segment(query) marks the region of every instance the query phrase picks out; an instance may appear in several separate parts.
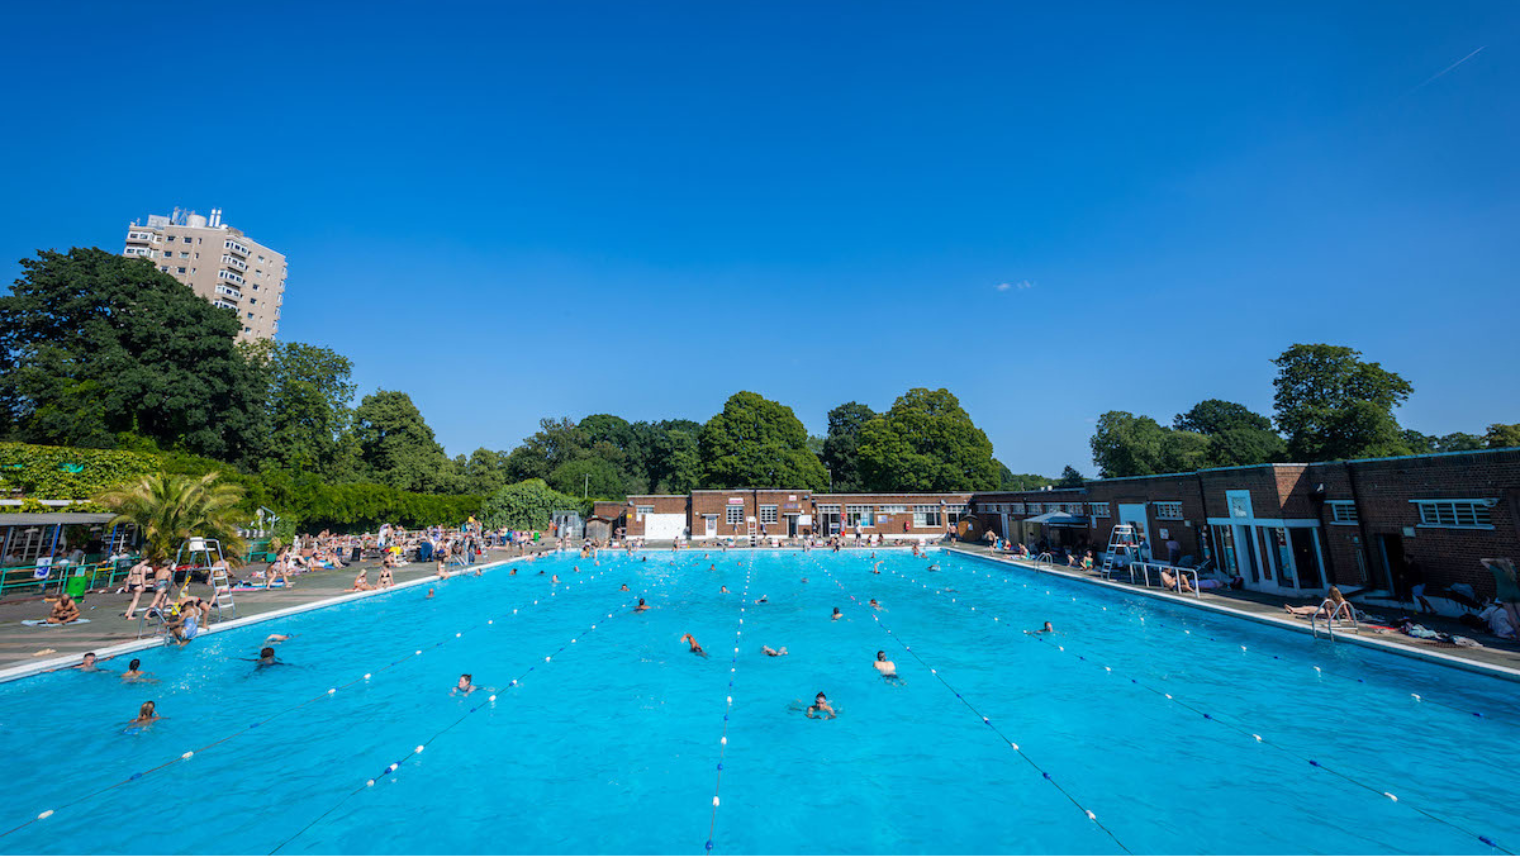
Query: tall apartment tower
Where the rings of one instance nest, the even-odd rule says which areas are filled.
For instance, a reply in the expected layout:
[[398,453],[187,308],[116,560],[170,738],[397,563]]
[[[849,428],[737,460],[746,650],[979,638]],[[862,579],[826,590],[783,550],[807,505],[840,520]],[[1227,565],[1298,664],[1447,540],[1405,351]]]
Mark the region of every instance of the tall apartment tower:
[[277,334],[287,272],[286,257],[247,237],[242,231],[221,222],[221,209],[212,209],[210,218],[176,208],[171,215],[150,215],[145,225],[130,224],[123,255],[153,259],[161,271],[171,274],[214,305],[234,310],[241,324],[239,340],[270,339]]

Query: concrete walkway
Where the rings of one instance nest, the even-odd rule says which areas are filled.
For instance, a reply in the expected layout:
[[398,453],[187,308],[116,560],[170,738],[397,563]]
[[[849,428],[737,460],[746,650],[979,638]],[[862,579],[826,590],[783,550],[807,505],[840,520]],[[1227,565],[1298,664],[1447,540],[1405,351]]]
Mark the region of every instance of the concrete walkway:
[[[1284,604],[1299,606],[1317,606],[1322,599],[1286,598],[1282,596],[1246,591],[1215,590],[1194,595],[1176,593],[1159,588],[1102,580],[1097,574],[1059,566],[1036,565],[1031,562],[1013,560],[1005,554],[994,554],[987,546],[959,543],[946,548],[953,551],[993,558],[1026,568],[1089,583],[1172,600],[1187,606],[1209,608],[1307,634],[1311,631],[1308,619],[1290,618],[1282,608]],[[1475,649],[1415,639],[1396,632],[1381,633],[1365,625],[1354,635],[1348,627],[1343,631],[1338,623],[1337,638],[1362,643],[1419,658],[1439,661],[1520,681],[1520,644],[1505,641],[1486,633],[1475,632],[1453,619],[1436,616],[1416,616],[1420,624],[1432,630],[1472,638],[1486,647]],[[1365,611],[1391,619],[1413,614],[1373,607]]]
[[[67,656],[76,661],[85,653],[137,640],[140,621],[122,618],[132,595],[111,593],[91,592],[80,601],[81,614],[89,623],[55,627],[29,627],[21,624],[22,620],[47,618],[55,599],[54,594],[24,596],[0,601],[0,670]],[[296,607],[318,604],[344,595],[360,569],[367,569],[371,584],[378,578],[379,560],[366,560],[340,569],[315,571],[297,576],[293,588],[268,591],[234,592],[237,618],[244,619]],[[393,578],[398,585],[435,576],[435,563],[410,563],[394,570]],[[515,551],[493,549],[477,559],[477,564],[503,561],[518,556]],[[192,583],[189,594],[210,599],[210,587]],[[150,591],[139,601],[139,616],[151,599]],[[150,635],[156,625],[144,622],[142,632]],[[550,552],[550,548],[538,548],[536,552]]]

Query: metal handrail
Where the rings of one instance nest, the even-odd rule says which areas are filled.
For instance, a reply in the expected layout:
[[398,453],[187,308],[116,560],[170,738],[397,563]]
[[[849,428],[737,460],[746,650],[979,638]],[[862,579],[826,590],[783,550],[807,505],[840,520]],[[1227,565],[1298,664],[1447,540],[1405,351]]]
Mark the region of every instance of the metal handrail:
[[1034,560],[1036,564],[1043,563],[1051,565],[1054,565],[1054,557],[1052,553],[1048,552],[1042,552],[1036,556]]
[[[1350,620],[1354,634],[1359,634],[1359,622],[1356,616],[1356,611],[1349,601],[1343,601],[1338,605],[1327,597],[1311,615],[1311,635],[1317,639],[1319,617],[1322,612],[1326,615],[1324,620],[1328,639],[1333,642],[1335,638],[1335,621],[1340,620]],[[1336,618],[1344,612],[1345,618]]]

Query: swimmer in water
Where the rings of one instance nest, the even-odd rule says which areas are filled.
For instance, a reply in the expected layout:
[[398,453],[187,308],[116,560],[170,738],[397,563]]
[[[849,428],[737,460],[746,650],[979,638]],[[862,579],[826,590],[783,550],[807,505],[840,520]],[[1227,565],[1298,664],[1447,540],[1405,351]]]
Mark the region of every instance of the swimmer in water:
[[682,636],[680,640],[682,642],[688,643],[690,647],[690,653],[698,655],[705,658],[709,656],[702,648],[694,637],[689,633]]
[[472,674],[466,673],[460,676],[457,683],[450,691],[450,696],[466,696],[474,692],[477,688],[472,682]]
[[131,727],[146,727],[163,718],[156,714],[156,706],[154,701],[146,701],[140,708],[137,718],[127,723]]
[[840,609],[836,605],[831,616],[831,620],[838,620],[844,617]]
[[425,595],[426,599],[432,599],[435,593],[433,588],[430,587]]
[[804,577],[805,578],[801,578],[801,582],[804,584],[808,583],[808,579]]
[[828,701],[825,694],[821,691],[816,694],[814,704],[806,709],[805,713],[808,718],[824,718],[831,719],[836,717],[836,713]]
[[260,671],[266,668],[276,665],[284,665],[286,664],[276,658],[276,653],[273,647],[265,646],[260,651],[257,659],[253,661],[256,665],[256,671]]
[[271,634],[265,638],[265,645],[270,645],[282,643],[289,640],[292,637],[288,635],[276,634]]
[[937,564],[932,564],[928,566],[927,570],[936,572],[940,570],[940,566]]
[[84,654],[81,662],[71,669],[87,672],[99,672],[104,671],[97,666],[97,655],[92,652]]
[[551,584],[558,584],[560,581],[557,575],[552,575],[551,580]]
[[757,604],[768,603],[768,596],[763,595],[754,602]]
[[517,576],[517,569],[518,568],[514,567],[510,569],[509,576]]
[[882,562],[877,561],[873,566],[872,574],[880,575],[880,567]]
[[640,598],[637,604],[633,609],[634,612],[639,612],[646,611],[650,608],[646,603],[644,598]]
[[129,662],[127,671],[122,673],[121,678],[123,682],[149,682],[156,683],[157,681],[149,676],[140,669],[141,664],[141,660],[134,658]]
[[626,583],[621,585],[620,590],[626,592],[630,590],[627,584]]
[[884,651],[879,650],[876,654],[876,658],[873,665],[881,675],[883,679],[889,682],[901,682],[901,678],[897,675],[894,662],[887,659]]
[[772,657],[786,656],[788,652],[785,645],[778,649],[773,649],[768,646],[763,646],[762,651],[765,655]]
[[1035,634],[1035,635],[1039,634],[1054,633],[1055,631],[1051,622],[1047,621],[1043,624],[1042,628],[1036,631],[1026,631],[1026,633]]
[[727,585],[724,585],[720,587],[720,593],[730,593],[726,586]]
[[874,609],[879,611],[883,609],[876,599],[873,598],[869,600],[869,606]]

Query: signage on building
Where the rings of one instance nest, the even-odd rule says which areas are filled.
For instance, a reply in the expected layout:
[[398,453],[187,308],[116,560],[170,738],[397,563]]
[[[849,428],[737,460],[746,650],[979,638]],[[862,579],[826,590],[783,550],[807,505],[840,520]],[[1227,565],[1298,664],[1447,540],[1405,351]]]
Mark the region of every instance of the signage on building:
[[727,501],[729,505],[743,505],[744,501],[742,497],[730,497]]
[[799,505],[795,502],[787,502],[784,506],[786,509],[791,510],[798,509]]
[[797,495],[788,495],[786,499],[790,502],[795,502],[797,499]]

